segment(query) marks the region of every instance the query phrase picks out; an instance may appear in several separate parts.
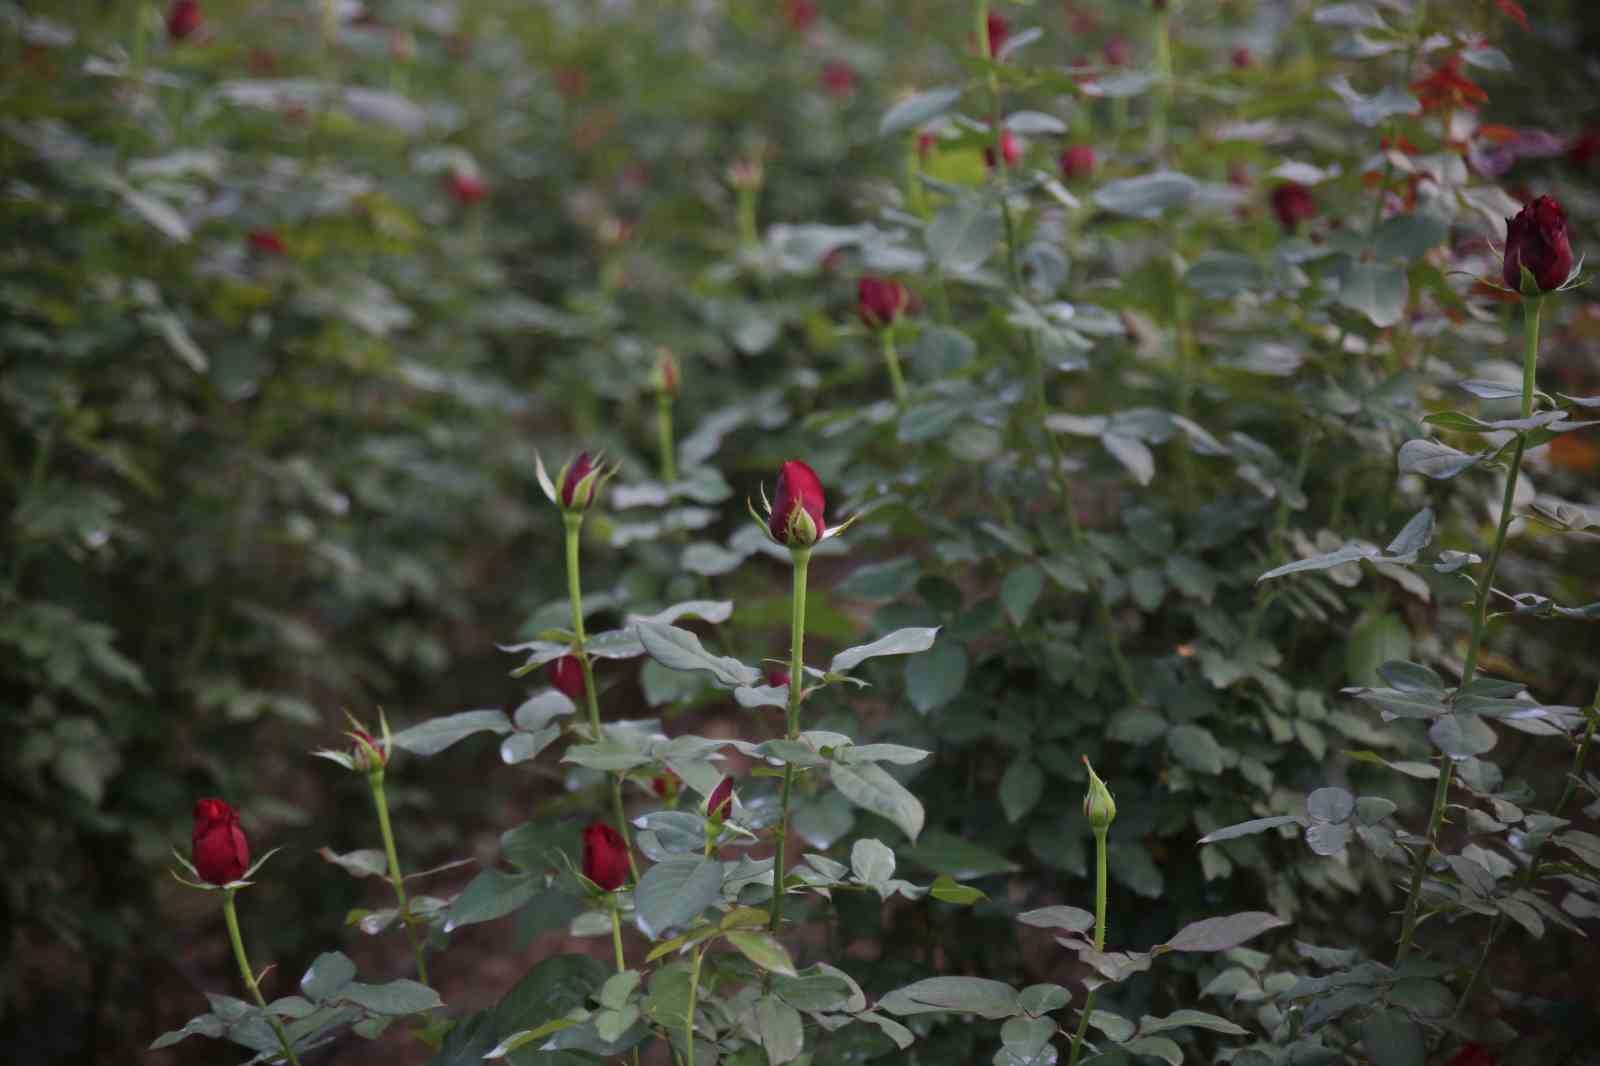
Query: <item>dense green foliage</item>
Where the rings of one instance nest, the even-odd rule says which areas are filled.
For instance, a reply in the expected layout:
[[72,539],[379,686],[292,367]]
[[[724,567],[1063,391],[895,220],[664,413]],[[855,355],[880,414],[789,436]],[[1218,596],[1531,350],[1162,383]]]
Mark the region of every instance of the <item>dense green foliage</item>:
[[[364,790],[304,755],[383,706],[398,735],[387,781],[407,870],[475,855],[487,869],[423,883],[411,931],[445,959],[454,930],[488,921],[602,937],[611,927],[570,872],[582,819],[612,817],[611,772],[633,817],[660,808],[650,783],[669,764],[702,794],[716,774],[691,736],[717,737],[740,776],[738,826],[770,838],[795,752],[750,746],[783,735],[786,697],[742,674],[789,661],[790,560],[745,514],[784,460],[804,457],[827,485],[829,522],[858,521],[814,550],[805,620],[810,664],[892,633],[940,631],[835,672],[805,697],[805,727],[899,748],[859,773],[832,747],[794,777],[789,848],[846,861],[788,904],[793,959],[840,969],[785,977],[736,910],[770,904],[734,867],[697,898],[699,822],[646,821],[635,913],[664,937],[675,901],[732,908],[707,994],[767,971],[762,999],[706,1016],[730,1062],[752,1065],[811,999],[842,1012],[806,1028],[815,1063],[896,1061],[898,1030],[832,994],[851,984],[919,1036],[905,1062],[1053,1061],[1039,988],[1079,987],[1082,923],[1037,909],[1092,906],[1095,840],[1082,809],[1088,756],[1117,797],[1106,849],[1116,950],[1172,943],[1209,915],[1270,911],[1293,933],[1124,968],[1099,994],[1101,1061],[1228,1054],[1256,1040],[1235,1062],[1418,1062],[1475,1038],[1528,1066],[1577,1055],[1594,1023],[1572,1018],[1597,975],[1574,945],[1600,912],[1597,772],[1571,763],[1599,707],[1600,432],[1582,427],[1600,393],[1600,333],[1589,287],[1543,297],[1537,387],[1518,411],[1529,300],[1498,290],[1505,219],[1540,192],[1565,204],[1575,252],[1600,248],[1596,116],[1589,5],[1477,3],[1152,3],[794,2],[375,0],[362,6],[205,0],[199,30],[174,40],[153,3],[0,3],[0,226],[0,459],[9,516],[0,635],[5,745],[0,1033],[63,1061],[111,1060],[182,1022],[141,980],[219,932],[163,873],[196,795],[229,796],[261,852],[285,844],[240,906],[284,993],[310,962],[343,978],[305,995],[366,1035],[434,1003],[402,981],[351,1007],[338,936],[369,972],[358,931],[393,931],[393,900],[317,858],[327,844],[357,876],[386,871]],[[471,988],[470,967],[434,983],[445,1001],[498,1005],[430,1017],[437,1063],[473,1062],[512,1034],[598,1002],[563,1062],[671,1030],[690,980],[681,960],[624,989],[598,961],[561,953],[509,988]],[[670,751],[644,725],[602,741],[536,682],[572,642],[561,514],[540,492],[536,449],[552,472],[583,447],[620,465],[582,526],[585,605],[606,722],[660,719]],[[898,278],[914,299],[890,328],[856,310],[858,277]],[[660,484],[662,354],[679,364],[672,484]],[[912,995],[935,973],[1012,985],[993,1002]],[[208,992],[226,980],[221,948],[180,968]],[[1508,470],[1516,513],[1503,559],[1494,549]],[[991,62],[976,44],[991,9],[1008,37]],[[1482,628],[1472,601],[1485,564],[1498,567]],[[996,167],[996,119],[1019,140],[1016,162]],[[1213,1022],[1132,1027],[1198,1005]],[[427,1058],[396,1026],[380,1046]],[[1429,812],[1441,764],[1458,786]],[[1072,146],[1094,148],[1088,169],[1062,165]]]

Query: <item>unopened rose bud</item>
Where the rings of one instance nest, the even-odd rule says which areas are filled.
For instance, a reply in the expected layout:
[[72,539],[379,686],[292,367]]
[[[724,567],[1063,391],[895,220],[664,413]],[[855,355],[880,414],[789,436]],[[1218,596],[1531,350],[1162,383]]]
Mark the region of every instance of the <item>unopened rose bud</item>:
[[166,18],[166,26],[169,37],[176,41],[186,40],[199,29],[202,19],[202,12],[198,0],[174,0],[168,11]]
[[[1009,129],[1002,131],[1000,138],[1000,155],[1007,169],[1014,167],[1021,159],[1022,149],[1019,141]],[[993,170],[996,164],[995,150],[992,145],[984,149],[984,158],[986,166]]]
[[1111,825],[1116,815],[1116,804],[1106,785],[1095,772],[1087,757],[1083,756],[1083,761],[1090,778],[1089,786],[1083,802],[1083,812],[1095,833],[1102,833]]
[[1547,292],[1560,288],[1572,273],[1573,261],[1565,213],[1559,203],[1549,196],[1540,196],[1507,221],[1507,233],[1502,275],[1505,286],[1522,292],[1522,269],[1530,271],[1539,292]]
[[790,675],[787,671],[775,668],[767,671],[764,679],[767,685],[771,687],[784,687],[790,684]]
[[1238,47],[1233,50],[1230,57],[1232,65],[1235,69],[1242,70],[1250,68],[1253,64],[1253,57],[1251,51],[1245,47]]
[[628,872],[628,855],[626,845],[619,833],[609,825],[602,823],[594,823],[583,829],[582,875],[604,891],[611,892],[622,886],[626,880]]
[[917,134],[916,149],[919,160],[926,163],[937,147],[938,139],[936,135],[929,131],[922,131]]
[[657,775],[651,780],[651,789],[654,794],[668,803],[674,802],[681,787],[681,778],[672,769],[667,769],[663,774]]
[[1131,59],[1131,48],[1128,42],[1122,37],[1115,37],[1106,43],[1103,50],[1104,61],[1109,65],[1118,67],[1127,65]]
[[273,229],[256,229],[249,231],[246,237],[247,245],[252,251],[266,255],[284,255],[287,251],[286,246],[282,239]]
[[240,826],[237,812],[222,799],[204,798],[196,801],[193,811],[192,862],[201,879],[213,885],[224,885],[242,878],[249,865],[248,844]]
[[351,760],[354,767],[359,772],[369,773],[374,769],[380,769],[387,765],[388,752],[380,741],[364,730],[357,729],[352,731],[356,740],[352,743]]
[[676,396],[679,390],[679,363],[671,351],[663,347],[659,349],[653,375],[653,383],[655,390],[668,396]]
[[1076,145],[1067,148],[1062,153],[1059,160],[1060,171],[1063,179],[1070,182],[1086,178],[1093,174],[1097,162],[1094,147],[1087,145]]
[[764,166],[758,156],[736,160],[728,166],[726,177],[729,183],[735,189],[748,190],[759,189],[764,179]]
[[863,276],[858,280],[857,293],[857,310],[862,323],[872,329],[886,328],[893,325],[910,304],[910,291],[898,281],[868,276]]
[[822,82],[825,89],[833,96],[840,97],[849,95],[854,90],[855,76],[853,68],[845,62],[834,60],[824,64],[822,72]]
[[774,540],[791,547],[808,547],[820,540],[826,530],[824,489],[812,467],[802,461],[792,460],[782,464],[767,527]]
[[487,185],[478,175],[459,169],[453,169],[448,176],[447,186],[451,196],[463,206],[470,206],[481,202],[487,195]]
[[717,786],[708,797],[706,803],[706,812],[709,817],[717,821],[722,821],[731,813],[733,796],[733,778],[724,776]]
[[988,42],[988,55],[992,58],[997,57],[1009,36],[1009,27],[1005,19],[998,14],[990,12],[987,16],[986,23]]
[[1495,1066],[1496,1060],[1489,1050],[1482,1045],[1475,1042],[1465,1044],[1446,1062],[1444,1066]]
[[797,32],[802,32],[811,26],[818,16],[818,8],[815,0],[786,0],[785,9],[786,19],[791,29]]
[[1291,181],[1278,186],[1270,193],[1272,209],[1285,232],[1292,233],[1298,228],[1300,223],[1314,218],[1317,213],[1317,206],[1311,191],[1301,184]]
[[599,484],[604,478],[604,472],[588,452],[581,452],[563,468],[558,481],[560,505],[569,512],[585,512],[594,501]]
[[585,694],[585,683],[581,661],[576,656],[566,655],[551,662],[549,668],[549,676],[551,683],[555,688],[574,702],[582,700]]

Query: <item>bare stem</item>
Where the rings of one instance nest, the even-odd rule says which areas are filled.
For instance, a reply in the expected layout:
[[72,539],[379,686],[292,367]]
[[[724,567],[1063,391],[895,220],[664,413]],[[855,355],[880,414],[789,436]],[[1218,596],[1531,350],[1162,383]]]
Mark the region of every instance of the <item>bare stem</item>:
[[268,1008],[244,948],[235,907],[235,889],[229,888],[223,894],[223,906],[226,925],[237,964],[246,985],[278,1039],[283,1050],[284,1060],[292,1066],[299,1066],[299,1061],[287,1034],[279,1018]]
[[419,981],[425,985],[429,982],[425,960],[424,948],[414,927],[390,818],[384,785],[384,772],[379,767],[367,776],[377,814],[387,860],[388,876],[396,898],[401,923],[404,928],[413,952]]
[[[791,548],[793,572],[789,690],[786,714],[786,738],[792,740],[799,735],[799,708],[804,686],[804,661],[803,657],[807,580],[810,548]],[[776,828],[777,844],[774,871],[773,896],[768,928],[776,933],[781,926],[785,889],[784,881],[787,861],[788,818],[793,790],[794,768],[792,763],[786,762],[784,768],[780,813]]]

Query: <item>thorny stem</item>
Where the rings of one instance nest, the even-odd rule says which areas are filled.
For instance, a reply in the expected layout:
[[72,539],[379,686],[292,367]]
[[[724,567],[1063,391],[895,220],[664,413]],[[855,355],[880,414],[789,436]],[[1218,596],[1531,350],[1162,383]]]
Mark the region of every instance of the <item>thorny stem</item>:
[[[810,547],[791,548],[793,575],[791,626],[791,647],[788,702],[786,712],[786,738],[793,741],[799,734],[799,708],[804,686],[803,657],[807,580],[810,552]],[[777,844],[774,872],[773,896],[768,929],[776,933],[781,925],[785,892],[784,884],[787,856],[788,817],[792,795],[794,768],[792,763],[785,762],[780,811],[776,828]]]
[[280,1019],[269,1008],[260,990],[259,985],[244,948],[237,917],[234,898],[237,890],[229,887],[223,894],[223,909],[229,937],[241,975],[256,1002],[263,1012],[281,1045],[286,1061],[294,1066],[299,1066],[299,1061]]
[[[587,653],[582,600],[579,555],[580,535],[583,518],[582,512],[564,513],[566,564],[573,635],[573,652],[581,664],[588,717],[595,741],[599,742],[603,737],[591,659]],[[614,815],[619,833],[623,839],[632,877],[636,883],[639,875],[634,856],[622,798],[622,780],[620,772],[613,772],[612,791]]]
[[[1502,500],[1500,516],[1490,554],[1476,593],[1468,648],[1462,672],[1461,685],[1466,686],[1474,679],[1487,623],[1487,606],[1513,514],[1515,494],[1527,438],[1525,432],[1518,431]],[[1453,773],[1453,764],[1447,755],[1442,761],[1425,839],[1418,852],[1413,868],[1396,960],[1403,960],[1409,953],[1419,919],[1421,888],[1428,862],[1435,850]],[[1524,323],[1525,339],[1521,417],[1527,419],[1532,412],[1543,296],[1534,296],[1526,303]]]
[[413,925],[403,876],[391,824],[384,786],[384,773],[381,767],[369,773],[368,780],[377,814],[387,860],[388,875],[397,901],[400,919],[413,952],[419,982],[428,985],[428,979],[423,946]]
[[[1580,773],[1585,764],[1596,729],[1600,724],[1600,686],[1587,713],[1587,725],[1576,751],[1561,795],[1550,814],[1558,818],[1571,797]],[[1458,1017],[1471,999],[1505,919],[1504,912],[1496,912],[1478,959],[1466,985],[1456,1003],[1453,1016]],[[1530,852],[1528,864],[1520,874],[1516,889],[1526,889],[1535,879],[1539,865],[1538,857],[1545,841],[1540,840],[1538,845]]]
[[[1096,847],[1096,894],[1094,949],[1097,953],[1104,951],[1107,904],[1107,827],[1094,828]],[[1067,1066],[1076,1066],[1080,1055],[1090,1016],[1092,1015],[1098,986],[1089,990],[1080,1013],[1080,1021],[1073,1040]]]
[[892,328],[886,326],[878,330],[882,353],[889,375],[895,400],[899,409],[903,412],[906,405],[906,385],[902,374]]

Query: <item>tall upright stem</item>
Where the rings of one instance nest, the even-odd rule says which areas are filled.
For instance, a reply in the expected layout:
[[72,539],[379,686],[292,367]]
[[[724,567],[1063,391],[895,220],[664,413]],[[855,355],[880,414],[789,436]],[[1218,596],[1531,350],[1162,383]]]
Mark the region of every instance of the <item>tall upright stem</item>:
[[657,394],[657,410],[659,459],[661,478],[664,483],[670,485],[677,480],[673,426],[673,400],[671,394],[664,389]]
[[[786,739],[795,740],[799,733],[799,708],[804,686],[804,661],[803,657],[807,582],[810,547],[791,548],[793,579],[791,619],[791,648],[788,699],[786,713]],[[785,890],[784,881],[787,859],[788,817],[792,795],[794,772],[793,763],[785,762],[780,813],[776,828],[777,844],[774,872],[774,890],[768,928],[775,933],[781,926]]]
[[906,405],[906,387],[900,365],[892,328],[886,326],[878,329],[881,350],[889,375],[896,404],[903,413]]
[[229,937],[241,975],[252,996],[265,1015],[283,1050],[284,1060],[292,1066],[299,1066],[299,1062],[287,1033],[278,1017],[268,1008],[244,948],[235,907],[235,889],[229,888],[223,893],[223,909]]
[[[582,602],[580,561],[580,536],[584,514],[580,511],[564,513],[566,567],[573,636],[573,653],[581,664],[587,713],[595,742],[601,741],[603,737],[591,659],[587,651]],[[631,842],[622,796],[622,780],[620,772],[611,773],[613,812],[617,829],[623,840],[631,873],[636,883],[639,876]]]
[[[1487,626],[1487,610],[1495,576],[1513,516],[1515,493],[1526,443],[1526,432],[1518,431],[1516,438],[1492,548],[1476,591],[1468,648],[1462,672],[1461,685],[1465,686],[1474,679]],[[1453,764],[1447,756],[1442,760],[1425,839],[1419,850],[1413,867],[1396,959],[1403,960],[1410,951],[1419,919],[1421,890],[1428,863],[1434,853],[1453,774]],[[1543,296],[1527,297],[1524,306],[1524,329],[1525,337],[1521,417],[1525,419],[1532,415]]]
[[694,1018],[697,1007],[698,988],[705,949],[703,945],[692,950],[691,980],[685,1019],[685,1050],[684,1054],[685,1066],[695,1066],[694,1027]]
[[404,928],[413,952],[419,982],[428,984],[428,978],[423,945],[414,928],[395,840],[392,830],[384,786],[384,773],[381,767],[369,773],[368,780],[378,818],[387,860],[388,875],[397,903],[401,923]]
[[[1107,907],[1107,828],[1096,828],[1094,832],[1096,844],[1096,893],[1094,950],[1099,953],[1104,951]],[[1077,1066],[1089,1019],[1092,1014],[1097,991],[1097,987],[1088,992],[1080,1014],[1080,1021],[1073,1040],[1067,1066]]]
[[1169,12],[1163,9],[1154,14],[1154,45],[1157,80],[1150,119],[1150,152],[1159,159],[1165,150],[1167,138],[1167,127],[1172,87],[1173,69]]

